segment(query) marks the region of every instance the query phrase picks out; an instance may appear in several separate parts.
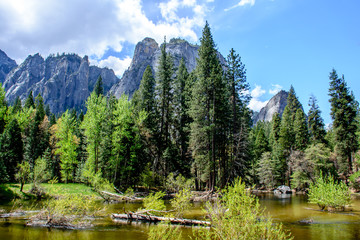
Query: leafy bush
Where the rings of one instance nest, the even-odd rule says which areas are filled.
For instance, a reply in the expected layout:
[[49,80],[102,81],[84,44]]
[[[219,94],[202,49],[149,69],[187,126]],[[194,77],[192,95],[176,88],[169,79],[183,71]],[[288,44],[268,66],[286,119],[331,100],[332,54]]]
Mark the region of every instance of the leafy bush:
[[150,210],[162,211],[166,210],[166,207],[163,200],[162,199],[165,195],[165,193],[161,191],[154,193],[149,194],[146,198],[144,198],[143,204],[145,209]]
[[183,215],[184,211],[188,210],[191,206],[190,199],[191,201],[192,194],[189,188],[185,188],[185,189],[180,190],[170,202],[175,211],[176,218],[177,217],[183,217]]
[[258,199],[249,192],[246,191],[245,184],[240,179],[236,179],[234,184],[221,191],[221,196],[213,203],[209,202],[206,204],[207,208],[207,212],[210,217],[211,223],[211,230],[202,228],[197,230],[193,229],[194,233],[195,239],[217,239],[221,240],[246,239],[291,239],[290,235],[284,232],[281,224],[275,224],[270,217],[265,215],[263,210],[260,206]]
[[359,190],[360,188],[360,179],[359,181],[360,175],[360,171],[356,172],[351,175],[350,175],[349,179],[350,183],[350,186],[357,190]]
[[340,210],[344,210],[345,206],[350,204],[351,198],[350,192],[348,188],[345,183],[341,182],[336,182],[331,175],[327,177],[321,176],[316,179],[315,183],[311,184],[309,190],[309,202],[316,204],[323,210],[327,207],[327,210],[331,210],[335,209]]
[[193,186],[193,179],[187,179],[180,174],[176,177],[175,177],[174,173],[170,173],[167,178],[165,187],[168,192],[174,192],[176,193],[183,189],[191,189]]
[[182,239],[182,235],[179,227],[175,227],[170,225],[171,224],[159,224],[159,225],[151,227],[148,236],[148,240],[178,240]]

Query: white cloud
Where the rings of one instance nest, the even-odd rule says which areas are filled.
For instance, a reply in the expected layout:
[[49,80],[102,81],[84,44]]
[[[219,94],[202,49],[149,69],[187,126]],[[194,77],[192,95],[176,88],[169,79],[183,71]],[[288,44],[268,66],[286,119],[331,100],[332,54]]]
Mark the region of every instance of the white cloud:
[[[141,0],[79,0],[75,1],[67,0],[14,0],[8,1],[0,0],[0,46],[12,59],[24,59],[30,54],[39,53],[45,57],[51,53],[74,53],[92,56],[97,59],[101,59],[106,51],[110,49],[120,52],[125,42],[135,44],[146,37],[153,37],[157,42],[162,43],[165,33],[168,39],[180,36],[191,41],[198,41],[197,32],[204,26],[207,9],[205,1],[198,3],[194,0],[170,0],[161,5],[154,4],[154,8],[159,7],[162,18],[155,23],[149,19],[143,9]],[[186,13],[190,12],[189,16],[179,16],[177,11],[182,8],[186,8]],[[114,61],[114,59],[108,59],[109,63]]]
[[268,100],[266,101],[260,101],[260,100],[256,98],[252,98],[249,103],[248,107],[252,110],[255,111],[259,111],[267,104]]
[[91,60],[91,64],[96,65],[100,67],[107,67],[114,70],[115,74],[120,78],[123,73],[130,65],[132,58],[128,56],[127,57],[123,59],[119,59],[119,58],[112,56],[110,56],[106,59],[104,59],[98,62],[94,60]]
[[257,98],[265,94],[266,92],[266,90],[262,89],[262,87],[258,85],[255,85],[255,87],[251,92],[251,97],[253,98]]
[[272,89],[269,90],[269,93],[273,95],[277,94],[280,90],[282,90],[283,87],[281,85],[277,84],[272,84]]
[[254,6],[253,5],[255,4],[255,0],[240,0],[237,4],[233,6],[226,9],[225,10],[225,11],[229,11],[230,10],[238,7],[242,7],[246,5]]

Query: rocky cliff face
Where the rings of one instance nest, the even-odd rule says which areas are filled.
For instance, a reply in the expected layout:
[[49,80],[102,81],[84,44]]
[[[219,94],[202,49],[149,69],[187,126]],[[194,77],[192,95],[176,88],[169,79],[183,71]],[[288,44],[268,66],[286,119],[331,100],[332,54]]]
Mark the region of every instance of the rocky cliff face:
[[287,104],[287,102],[288,92],[282,90],[279,92],[269,100],[265,107],[264,106],[256,116],[255,114],[253,121],[255,125],[258,121],[271,121],[274,114],[279,113],[281,117],[283,115],[282,114]]
[[68,109],[74,108],[78,110],[85,108],[85,101],[92,91],[97,80],[100,74],[103,80],[104,93],[107,93],[114,84],[119,81],[112,70],[89,65],[89,61],[87,56],[82,58],[75,54],[57,55],[50,56],[45,60],[38,54],[29,57],[19,66],[11,71],[6,77],[4,84],[6,94],[6,98],[11,104],[18,95],[23,102],[32,90],[35,98],[39,93],[43,96],[45,104],[49,104],[50,108],[53,113],[60,113]]
[[7,56],[6,53],[1,50],[0,51],[0,82],[3,83],[5,79],[7,74],[14,68],[18,66],[17,65],[15,61]]
[[[118,98],[124,93],[127,94],[131,97],[134,92],[138,89],[144,72],[147,66],[150,65],[154,73],[156,72],[161,51],[160,47],[154,39],[146,38],[140,42],[136,45],[133,58],[130,66],[125,72],[119,83],[115,85],[111,88],[110,93],[111,93]],[[167,43],[166,48],[166,52],[170,53],[173,59],[175,68],[178,68],[181,58],[184,58],[186,66],[189,72],[190,72],[195,68],[196,64],[196,59],[198,56],[198,50],[199,46],[189,44],[187,41],[179,39],[171,39],[169,43]],[[220,55],[221,62],[225,63],[225,59]]]

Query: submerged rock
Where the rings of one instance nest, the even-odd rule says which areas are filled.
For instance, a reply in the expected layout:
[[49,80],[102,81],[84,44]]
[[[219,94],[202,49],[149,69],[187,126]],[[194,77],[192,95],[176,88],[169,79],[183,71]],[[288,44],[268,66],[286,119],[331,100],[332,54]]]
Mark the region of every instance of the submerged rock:
[[288,186],[282,185],[280,186],[276,189],[274,190],[274,194],[292,194],[292,191],[290,187]]

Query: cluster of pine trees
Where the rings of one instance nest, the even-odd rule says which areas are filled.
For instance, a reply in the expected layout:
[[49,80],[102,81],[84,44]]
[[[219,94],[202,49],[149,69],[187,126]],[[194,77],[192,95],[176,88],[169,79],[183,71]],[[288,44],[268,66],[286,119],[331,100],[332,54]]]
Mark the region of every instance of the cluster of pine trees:
[[330,82],[329,92],[331,108],[332,125],[326,130],[315,95],[309,98],[309,113],[305,114],[292,86],[288,94],[287,103],[281,118],[278,113],[274,115],[271,122],[261,122],[252,128],[249,140],[252,144],[252,159],[250,181],[268,188],[272,188],[280,184],[286,184],[298,189],[304,189],[318,177],[323,174],[331,175],[344,180],[352,179],[355,186],[358,173],[357,154],[359,143],[359,127],[358,104],[347,86],[344,77],[339,77],[333,69],[329,76]]
[[122,189],[137,185],[146,186],[163,185],[170,173],[193,179],[195,188],[212,190],[216,187],[222,187],[239,176],[248,183],[271,188],[279,184],[289,184],[297,188],[305,187],[321,173],[330,173],[345,177],[356,172],[356,152],[358,148],[358,106],[343,77],[339,78],[334,70],[330,75],[330,96],[333,125],[326,132],[315,97],[310,98],[310,110],[307,117],[292,87],[289,93],[286,107],[282,117],[275,115],[270,123],[261,122],[252,127],[251,112],[247,106],[250,99],[245,67],[239,55],[231,48],[226,63],[220,62],[208,23],[203,30],[196,69],[189,74],[183,59],[175,70],[171,54],[166,53],[166,40],[162,45],[158,68],[155,75],[149,65],[146,69],[139,88],[130,101],[125,94],[120,99],[104,96],[101,76],[86,103],[86,114],[70,110],[56,118],[44,104],[41,94],[34,99],[31,91],[23,106],[19,97],[12,107],[6,103],[4,89],[0,88],[0,181],[5,182],[28,181],[39,164],[46,164],[43,179],[58,179],[64,182],[79,182],[93,185],[110,184]]

